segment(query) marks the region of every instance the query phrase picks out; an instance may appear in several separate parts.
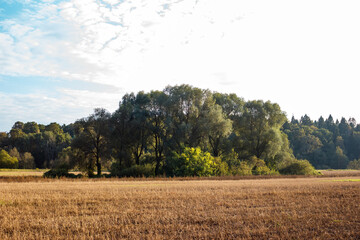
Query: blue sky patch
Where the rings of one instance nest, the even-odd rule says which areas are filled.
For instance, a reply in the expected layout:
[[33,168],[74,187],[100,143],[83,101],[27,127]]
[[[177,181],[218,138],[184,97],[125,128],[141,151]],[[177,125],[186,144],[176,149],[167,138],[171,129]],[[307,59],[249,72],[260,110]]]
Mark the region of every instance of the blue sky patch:
[[8,3],[8,1],[1,1],[0,6],[0,21],[6,19],[10,18],[17,15],[22,11],[24,7],[23,4],[20,3],[16,1],[13,1]]
[[98,83],[88,82],[77,80],[58,79],[49,77],[30,76],[30,77],[19,76],[19,77],[12,76],[8,76],[0,75],[0,84],[1,86],[0,91],[9,94],[44,94],[50,96],[55,96],[59,95],[59,89],[67,89],[97,92],[116,93],[119,89],[109,85]]
[[[0,21],[7,19],[15,18],[20,16],[24,13],[35,13],[40,4],[48,3],[47,1],[31,0],[32,1],[11,0],[1,0],[0,5]],[[66,0],[57,0],[50,3],[53,4],[60,4],[58,3],[63,2]]]

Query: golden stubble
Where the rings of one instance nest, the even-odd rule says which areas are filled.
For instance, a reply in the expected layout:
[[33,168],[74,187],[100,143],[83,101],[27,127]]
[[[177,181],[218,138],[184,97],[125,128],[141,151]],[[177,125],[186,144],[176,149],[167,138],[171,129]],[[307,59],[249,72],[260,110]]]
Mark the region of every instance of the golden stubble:
[[80,180],[69,181],[57,180],[33,182],[0,182],[0,239],[194,239],[356,239],[360,238],[360,181],[332,181],[336,178],[288,178],[284,179],[240,180],[162,181]]

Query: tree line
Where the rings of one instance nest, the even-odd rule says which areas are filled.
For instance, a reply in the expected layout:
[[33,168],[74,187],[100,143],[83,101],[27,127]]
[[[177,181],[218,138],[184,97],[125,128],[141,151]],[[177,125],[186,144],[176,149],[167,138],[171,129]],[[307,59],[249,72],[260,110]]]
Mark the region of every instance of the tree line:
[[322,168],[345,168],[350,160],[358,159],[360,128],[354,120],[337,123],[330,119],[312,122],[306,115],[299,120],[293,118],[290,123],[278,104],[259,100],[253,101],[246,101],[235,94],[225,94],[197,88],[187,85],[167,86],[163,91],[142,92],[125,94],[119,103],[119,107],[113,114],[103,109],[95,109],[94,113],[71,124],[61,126],[56,123],[43,125],[32,122],[25,123],[16,122],[9,133],[0,133],[0,146],[9,157],[18,159],[18,167],[54,168],[67,171],[74,168],[82,171],[89,176],[97,175],[101,177],[103,169],[111,170],[112,175],[121,176],[203,176],[240,174],[244,175],[255,174],[303,174],[315,174],[316,172],[311,165]]
[[334,120],[330,114],[326,120],[321,116],[318,120],[312,121],[309,116],[305,114],[298,120],[293,117],[290,121],[285,122],[282,129],[288,136],[290,142],[290,146],[293,150],[295,157],[309,160],[316,168],[322,169],[326,169],[330,168],[335,169],[344,169],[350,164],[352,168],[360,168],[360,165],[357,160],[360,159],[360,126],[353,117],[348,120],[341,118],[341,120]]

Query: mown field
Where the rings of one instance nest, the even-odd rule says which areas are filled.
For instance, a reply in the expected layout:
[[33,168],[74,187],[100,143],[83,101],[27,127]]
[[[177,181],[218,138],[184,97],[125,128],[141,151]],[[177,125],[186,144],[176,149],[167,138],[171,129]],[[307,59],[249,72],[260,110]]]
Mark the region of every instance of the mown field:
[[49,169],[0,169],[0,177],[6,177],[23,176],[39,176],[39,177],[43,176],[44,172],[48,170]]
[[333,177],[316,178],[285,178],[229,180],[165,180],[127,181],[116,179],[75,179],[77,180],[31,178],[23,182],[16,182],[17,178],[0,181],[0,239],[193,239],[360,239],[360,177]]

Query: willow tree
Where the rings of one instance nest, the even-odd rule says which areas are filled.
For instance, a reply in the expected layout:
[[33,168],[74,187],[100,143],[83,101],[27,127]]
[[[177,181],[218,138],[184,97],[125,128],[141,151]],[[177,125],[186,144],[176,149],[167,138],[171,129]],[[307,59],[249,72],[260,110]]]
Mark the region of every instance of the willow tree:
[[[198,139],[203,141],[199,141],[197,145],[200,146],[203,144],[203,149],[209,149],[213,156],[217,157],[221,155],[224,150],[223,146],[225,141],[232,131],[232,121],[224,114],[221,106],[216,104],[211,93],[206,98],[200,110],[199,116],[195,124],[194,130],[196,129],[198,133]],[[204,146],[207,145],[207,147]]]
[[168,141],[168,136],[169,132],[166,124],[167,114],[167,110],[168,96],[164,92],[158,91],[152,91],[149,96],[150,96],[150,101],[148,105],[149,123],[148,127],[150,132],[150,142],[151,148],[155,156],[155,163],[156,161],[155,170],[155,174],[157,175],[159,174],[161,164],[164,159],[164,155],[165,145],[166,141]]
[[89,117],[81,119],[76,122],[79,128],[79,133],[77,137],[73,140],[72,147],[76,150],[81,150],[86,161],[88,161],[89,172],[91,173],[93,167],[96,166],[97,170],[97,175],[100,176],[102,171],[102,162],[108,160],[109,152],[109,145],[110,123],[109,125],[110,114],[104,109],[97,108]]
[[245,104],[243,113],[236,124],[238,125],[237,128],[240,139],[239,143],[241,155],[246,158],[253,156],[266,160],[272,159],[281,151],[283,143],[283,136],[280,129],[286,120],[286,116],[284,112],[282,112],[278,104],[273,104],[269,101],[265,102],[259,100],[257,101],[250,101]]

